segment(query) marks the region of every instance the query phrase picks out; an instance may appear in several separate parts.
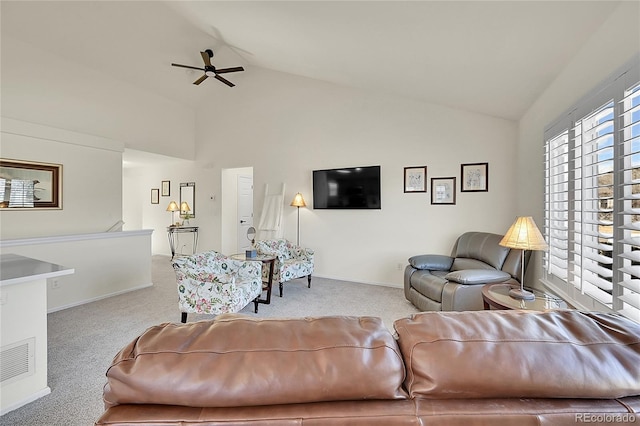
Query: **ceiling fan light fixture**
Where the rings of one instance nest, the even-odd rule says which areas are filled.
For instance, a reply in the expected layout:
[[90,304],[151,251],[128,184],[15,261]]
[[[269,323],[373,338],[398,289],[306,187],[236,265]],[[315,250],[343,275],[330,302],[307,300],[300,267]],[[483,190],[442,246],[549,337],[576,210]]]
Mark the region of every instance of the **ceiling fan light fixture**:
[[236,86],[231,82],[220,76],[219,74],[223,74],[244,71],[243,66],[217,69],[211,63],[211,59],[213,56],[213,50],[208,49],[200,52],[205,67],[201,68],[192,66],[173,63],[170,65],[178,67],[203,71],[201,72],[205,73],[192,84],[199,85],[210,76],[230,87]]

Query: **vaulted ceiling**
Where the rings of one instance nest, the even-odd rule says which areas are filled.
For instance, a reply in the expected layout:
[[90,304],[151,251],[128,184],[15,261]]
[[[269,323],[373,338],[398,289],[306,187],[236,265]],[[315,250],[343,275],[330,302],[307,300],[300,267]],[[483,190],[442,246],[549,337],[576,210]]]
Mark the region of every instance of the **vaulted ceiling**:
[[[615,1],[212,1],[5,1],[1,2],[1,33],[59,56],[70,62],[92,68],[168,98],[194,107],[215,97],[221,90],[234,90],[210,78],[197,87],[191,83],[202,74],[196,71],[171,67],[172,62],[201,66],[200,50],[213,49],[216,67],[244,66],[246,72],[224,75],[238,85],[251,78],[254,71],[263,68],[371,91],[414,99],[514,120],[518,120],[619,4]],[[33,65],[46,73],[47,65],[34,56]]]

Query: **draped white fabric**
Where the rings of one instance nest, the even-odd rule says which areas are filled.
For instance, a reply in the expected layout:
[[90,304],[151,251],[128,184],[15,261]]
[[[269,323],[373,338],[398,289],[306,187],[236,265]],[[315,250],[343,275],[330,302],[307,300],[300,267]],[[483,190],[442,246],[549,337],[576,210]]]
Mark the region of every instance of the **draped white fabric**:
[[284,232],[282,222],[284,203],[285,184],[283,183],[281,188],[281,192],[277,194],[269,194],[269,185],[265,184],[265,193],[263,207],[258,225],[256,238],[259,240],[278,239],[283,237]]

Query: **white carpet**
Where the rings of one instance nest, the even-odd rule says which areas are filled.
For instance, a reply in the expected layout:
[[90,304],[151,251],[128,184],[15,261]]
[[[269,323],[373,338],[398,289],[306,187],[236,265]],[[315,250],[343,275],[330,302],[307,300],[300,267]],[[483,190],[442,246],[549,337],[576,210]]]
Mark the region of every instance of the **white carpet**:
[[[112,359],[119,350],[150,326],[165,322],[180,322],[180,314],[177,301],[175,277],[168,256],[153,256],[152,287],[53,313],[48,315],[48,385],[53,390],[51,394],[0,417],[0,425],[25,426],[91,426],[103,411],[102,388],[106,382],[105,373]],[[284,298],[278,296],[277,284],[273,292],[270,305],[260,304],[258,314],[253,313],[253,302],[240,313],[261,317],[291,317],[333,315],[378,316],[393,333],[393,321],[419,311],[404,298],[402,289],[361,284],[313,277],[311,289],[307,288],[306,278],[284,284]],[[188,322],[214,318],[207,315],[189,314]]]

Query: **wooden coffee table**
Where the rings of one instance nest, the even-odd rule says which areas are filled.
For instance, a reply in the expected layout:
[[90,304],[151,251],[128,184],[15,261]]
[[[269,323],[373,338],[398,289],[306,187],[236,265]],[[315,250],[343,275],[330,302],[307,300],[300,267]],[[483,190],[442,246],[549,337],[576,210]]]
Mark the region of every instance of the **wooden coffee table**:
[[510,289],[520,287],[504,283],[498,284],[488,284],[482,287],[482,294],[485,310],[492,309],[507,310],[520,309],[527,310],[544,311],[556,309],[569,309],[570,307],[565,301],[558,297],[536,289],[526,288],[535,295],[535,300],[524,300],[512,298],[509,294]]

